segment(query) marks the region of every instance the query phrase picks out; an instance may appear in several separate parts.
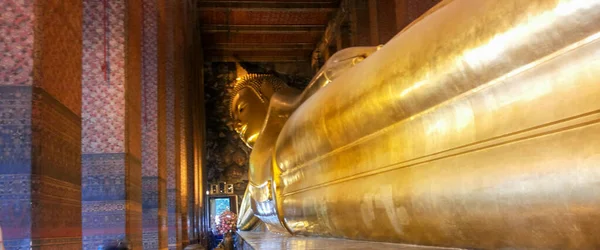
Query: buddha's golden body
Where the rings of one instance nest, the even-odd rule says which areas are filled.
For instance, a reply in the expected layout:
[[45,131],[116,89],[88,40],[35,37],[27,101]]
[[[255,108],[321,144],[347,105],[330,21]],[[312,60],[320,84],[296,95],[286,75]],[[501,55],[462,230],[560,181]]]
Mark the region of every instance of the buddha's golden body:
[[442,246],[478,248],[595,249],[600,248],[600,73],[600,0],[466,0],[444,2],[381,48],[354,48],[337,53],[301,95],[289,90],[277,91],[265,101],[244,101],[264,110],[244,115],[234,109],[244,100],[250,100],[249,94],[239,91],[232,103],[232,115],[246,131],[253,147],[250,159],[250,182],[240,222],[241,229],[248,229],[253,223],[252,214],[266,223],[271,230],[300,234]]

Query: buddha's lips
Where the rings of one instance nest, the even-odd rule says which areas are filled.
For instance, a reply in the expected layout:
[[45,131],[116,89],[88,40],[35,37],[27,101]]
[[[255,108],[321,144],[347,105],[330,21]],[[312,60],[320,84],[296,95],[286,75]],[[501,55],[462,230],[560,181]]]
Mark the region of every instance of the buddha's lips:
[[243,125],[240,130],[239,133],[240,137],[244,139],[246,139],[245,134],[247,130],[247,125]]

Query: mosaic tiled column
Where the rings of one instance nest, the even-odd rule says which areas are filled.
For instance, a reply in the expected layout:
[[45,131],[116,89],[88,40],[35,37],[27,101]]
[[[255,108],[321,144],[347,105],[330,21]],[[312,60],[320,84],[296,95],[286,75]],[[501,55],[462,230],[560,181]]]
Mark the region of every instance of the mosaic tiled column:
[[178,186],[180,199],[178,203],[180,207],[179,211],[180,219],[180,229],[182,245],[187,245],[190,243],[188,231],[189,225],[188,219],[192,215],[188,213],[188,199],[189,201],[188,178],[189,173],[188,170],[188,144],[190,139],[187,135],[187,125],[188,119],[186,97],[186,86],[183,75],[183,58],[179,57],[177,67],[182,69],[177,75],[177,83],[178,93],[177,100],[179,105],[177,109],[179,113],[178,117],[178,128],[179,165],[178,164],[179,171]]
[[[180,34],[177,36],[182,40],[178,42],[181,53],[181,64],[178,68],[183,69],[181,89],[181,102],[183,115],[181,119],[181,174],[181,194],[183,202],[182,207],[183,227],[182,229],[187,238],[184,236],[182,241],[185,243],[195,244],[199,243],[200,220],[198,210],[200,212],[201,200],[197,194],[202,191],[198,189],[200,174],[196,169],[200,161],[195,156],[195,145],[201,145],[200,141],[195,137],[195,133],[199,132],[197,128],[198,122],[195,118],[201,113],[198,111],[199,106],[204,106],[203,100],[197,100],[204,95],[196,92],[202,84],[200,76],[202,72],[196,69],[203,67],[201,47],[199,42],[200,36],[196,33],[195,26],[196,21],[193,15],[187,15],[187,19],[182,21],[182,25],[178,25]],[[186,6],[182,6],[183,11],[189,11]]]
[[192,231],[193,229],[193,210],[191,210],[190,205],[193,206],[193,186],[191,186],[190,179],[193,175],[193,165],[190,159],[190,154],[191,138],[190,133],[188,105],[187,95],[188,91],[187,84],[183,81],[187,80],[182,75],[181,94],[181,99],[180,97],[182,115],[180,121],[180,167],[181,171],[180,186],[181,200],[182,244],[186,245],[190,244],[193,237]]
[[[190,163],[192,169],[189,173],[190,184],[189,191],[193,190],[194,194],[189,206],[194,216],[193,224],[195,229],[191,238],[192,240],[201,241],[201,233],[204,233],[206,216],[203,216],[205,210],[203,206],[205,198],[206,176],[207,171],[204,167],[205,159],[205,123],[204,80],[204,73],[203,69],[204,65],[201,43],[201,39],[199,35],[193,35],[190,42],[191,46],[192,56],[186,52],[187,59],[189,87],[188,99],[190,112],[190,136],[191,144],[189,145]],[[195,28],[194,24],[195,20],[191,20],[187,24]],[[186,34],[195,34],[192,29]]]
[[166,170],[163,164],[159,170],[158,153],[158,147],[159,143],[158,136],[158,95],[157,91],[158,85],[158,54],[157,41],[158,37],[157,28],[157,21],[158,15],[156,1],[144,1],[143,12],[143,51],[142,122],[142,193],[143,249],[167,249],[166,212]]
[[159,150],[159,169],[166,168],[166,189],[167,221],[168,249],[181,249],[181,241],[177,232],[178,223],[177,208],[177,183],[176,152],[176,131],[175,108],[175,90],[174,71],[173,18],[172,6],[174,1],[162,0],[158,0],[158,39],[158,74],[159,78],[158,82],[159,102],[158,106]]
[[9,1],[2,1],[0,19],[0,218],[5,249],[81,249],[80,158],[80,124],[81,42],[81,4],[77,1]]
[[174,39],[174,22],[173,1],[159,0],[159,18],[161,22],[159,25],[159,38],[161,39],[159,49],[159,74],[163,74],[162,80],[165,82],[159,82],[159,85],[164,84],[165,101],[164,118],[165,145],[164,146],[165,151],[164,155],[166,168],[167,206],[168,249],[181,249],[181,239],[178,230],[179,225],[178,206],[178,197],[177,178],[179,174],[177,161],[179,157],[176,154],[178,148],[177,141],[177,123],[175,111],[176,109],[176,91],[174,69],[175,54]]
[[82,97],[82,209],[83,244],[84,249],[96,249],[109,241],[126,240],[133,249],[140,249],[142,236],[141,215],[141,165],[140,112],[141,66],[142,0],[83,0],[83,64]]
[[178,193],[177,178],[179,174],[178,162],[178,157],[176,154],[178,148],[177,141],[177,122],[175,113],[176,109],[176,93],[176,89],[174,75],[174,64],[172,39],[168,39],[171,40],[167,44],[167,51],[170,51],[167,55],[166,72],[166,138],[167,182],[167,196],[168,224],[168,233],[169,249],[181,249],[181,242],[178,229],[180,224],[179,220]]
[[187,182],[188,167],[187,166],[187,149],[186,144],[190,140],[186,136],[186,122],[188,115],[186,112],[186,83],[184,77],[184,69],[185,71],[184,58],[185,49],[184,40],[184,21],[183,2],[175,2],[173,10],[174,16],[174,44],[175,48],[174,67],[174,74],[176,97],[176,109],[177,153],[176,167],[178,170],[177,182],[178,212],[178,233],[182,246],[189,245],[188,228],[188,220],[187,201],[188,197]]

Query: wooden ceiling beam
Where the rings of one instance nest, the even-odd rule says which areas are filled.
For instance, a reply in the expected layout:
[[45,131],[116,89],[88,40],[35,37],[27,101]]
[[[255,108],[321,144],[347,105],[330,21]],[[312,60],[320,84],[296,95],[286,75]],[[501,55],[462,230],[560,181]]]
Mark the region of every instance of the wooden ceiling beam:
[[233,56],[228,55],[224,56],[205,56],[204,59],[205,62],[237,62],[241,61],[250,62],[306,62],[310,61],[308,57],[302,56]]
[[245,33],[239,34],[217,33],[203,33],[202,37],[203,41],[206,45],[204,46],[210,46],[211,44],[228,43],[261,43],[265,44],[280,43],[296,44],[301,43],[316,43],[319,39],[320,33],[295,33],[285,34],[281,33],[275,34],[257,34]]
[[316,44],[310,43],[219,43],[209,45],[204,48],[206,50],[221,50],[242,51],[278,50],[314,50]]
[[235,9],[243,9],[246,11],[292,11],[296,12],[301,11],[308,11],[312,12],[319,11],[335,11],[338,7],[337,1],[311,2],[304,2],[300,1],[288,2],[256,1],[235,1],[197,1],[197,7],[201,10],[212,10]]
[[216,56],[222,55],[222,56],[226,55],[237,56],[270,56],[274,57],[283,56],[304,56],[309,57],[311,52],[310,50],[285,50],[281,51],[275,50],[245,50],[241,51],[223,50],[205,50],[203,55],[211,56],[218,55]]
[[261,33],[295,33],[316,32],[321,33],[325,31],[325,25],[236,25],[216,24],[211,25],[203,25],[201,28],[202,32],[209,33],[254,33],[252,34]]

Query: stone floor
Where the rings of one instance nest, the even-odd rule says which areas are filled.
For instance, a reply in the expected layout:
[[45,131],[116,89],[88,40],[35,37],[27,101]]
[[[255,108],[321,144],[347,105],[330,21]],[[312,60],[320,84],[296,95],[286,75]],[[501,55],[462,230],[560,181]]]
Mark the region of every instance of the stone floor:
[[399,244],[361,241],[341,239],[312,237],[296,236],[282,235],[265,232],[243,232],[241,231],[237,233],[243,240],[243,248],[238,245],[238,249],[249,250],[247,249],[262,250],[278,250],[283,249],[298,250],[303,249],[309,250],[329,249],[327,250],[350,249],[379,249],[377,250],[386,249],[419,250],[446,250],[450,248],[427,247],[403,244]]

